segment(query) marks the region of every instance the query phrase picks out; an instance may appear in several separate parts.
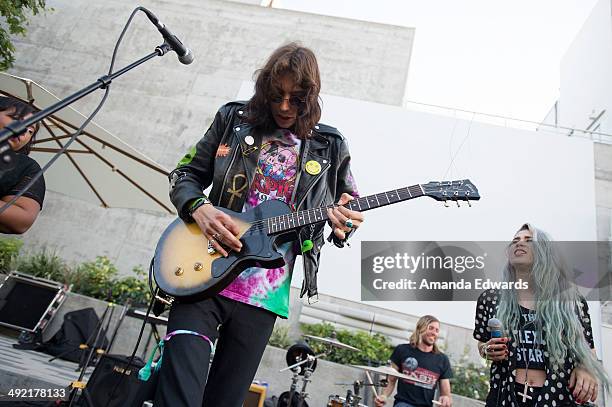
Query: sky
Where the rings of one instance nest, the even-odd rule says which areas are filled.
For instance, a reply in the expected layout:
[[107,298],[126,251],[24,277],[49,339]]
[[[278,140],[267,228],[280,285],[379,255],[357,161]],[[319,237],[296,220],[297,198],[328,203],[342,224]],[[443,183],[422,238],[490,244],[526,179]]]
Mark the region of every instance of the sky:
[[416,28],[416,32],[407,87],[407,100],[539,122],[544,118],[559,96],[559,75],[561,59],[596,4],[596,0],[522,0],[502,1],[480,0],[376,0],[274,0],[274,7]]

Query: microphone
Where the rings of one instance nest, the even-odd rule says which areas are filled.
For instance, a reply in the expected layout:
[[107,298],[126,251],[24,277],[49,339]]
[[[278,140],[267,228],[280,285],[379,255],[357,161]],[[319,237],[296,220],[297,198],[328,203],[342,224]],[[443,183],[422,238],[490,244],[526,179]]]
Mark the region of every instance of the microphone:
[[488,329],[492,338],[499,338],[503,337],[503,333],[502,324],[500,320],[496,318],[492,318],[488,320]]
[[139,8],[146,14],[149,19],[156,27],[163,37],[165,42],[175,51],[178,56],[179,62],[186,65],[193,63],[194,57],[192,51],[183,44],[153,13],[143,7]]

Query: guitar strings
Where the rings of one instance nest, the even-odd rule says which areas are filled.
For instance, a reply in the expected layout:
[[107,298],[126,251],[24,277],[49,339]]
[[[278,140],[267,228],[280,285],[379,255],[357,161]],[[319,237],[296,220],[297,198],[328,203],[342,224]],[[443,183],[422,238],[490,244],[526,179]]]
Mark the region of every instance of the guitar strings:
[[[367,206],[369,210],[371,206],[368,202],[369,198],[374,203],[373,199],[376,198],[377,206],[381,206],[392,203],[391,199],[389,199],[389,194],[390,192],[392,197],[394,192],[401,199],[415,196],[415,194],[410,192],[410,188],[418,187],[416,186],[406,187],[369,196],[357,198],[354,200],[349,202],[344,206],[350,206],[349,209],[356,210],[354,209],[360,210],[361,206]],[[252,222],[250,227],[247,233],[252,234],[268,229],[267,226],[270,220],[276,220],[276,222],[284,222],[283,217],[287,216],[286,223],[290,223],[289,217],[294,217],[299,212],[293,212],[291,213]],[[323,209],[329,209],[339,206],[336,204],[318,208],[314,208],[301,211],[302,215],[311,219],[311,215],[315,218],[315,222],[309,221],[307,224],[323,222],[327,220],[327,216],[323,216]],[[318,220],[315,211],[319,211],[321,216],[324,219]],[[387,201],[384,205],[380,205],[380,197]],[[293,220],[294,224],[297,222],[299,226],[299,220]]]

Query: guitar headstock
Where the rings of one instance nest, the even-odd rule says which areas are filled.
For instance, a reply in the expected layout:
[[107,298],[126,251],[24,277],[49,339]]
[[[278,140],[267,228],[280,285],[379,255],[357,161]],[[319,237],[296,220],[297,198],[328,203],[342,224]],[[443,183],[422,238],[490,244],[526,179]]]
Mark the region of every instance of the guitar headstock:
[[479,200],[480,196],[477,188],[470,180],[467,179],[463,180],[431,182],[425,184],[421,184],[424,194],[433,198],[439,201],[467,201],[469,205],[471,200]]

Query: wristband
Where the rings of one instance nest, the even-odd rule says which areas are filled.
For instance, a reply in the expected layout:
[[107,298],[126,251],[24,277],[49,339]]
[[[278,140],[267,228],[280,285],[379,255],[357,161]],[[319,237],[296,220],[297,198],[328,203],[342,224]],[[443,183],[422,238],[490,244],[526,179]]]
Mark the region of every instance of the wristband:
[[189,215],[192,216],[192,215],[195,211],[197,209],[201,206],[207,204],[211,204],[211,201],[206,197],[202,197],[200,198],[195,200],[190,206],[189,211]]

